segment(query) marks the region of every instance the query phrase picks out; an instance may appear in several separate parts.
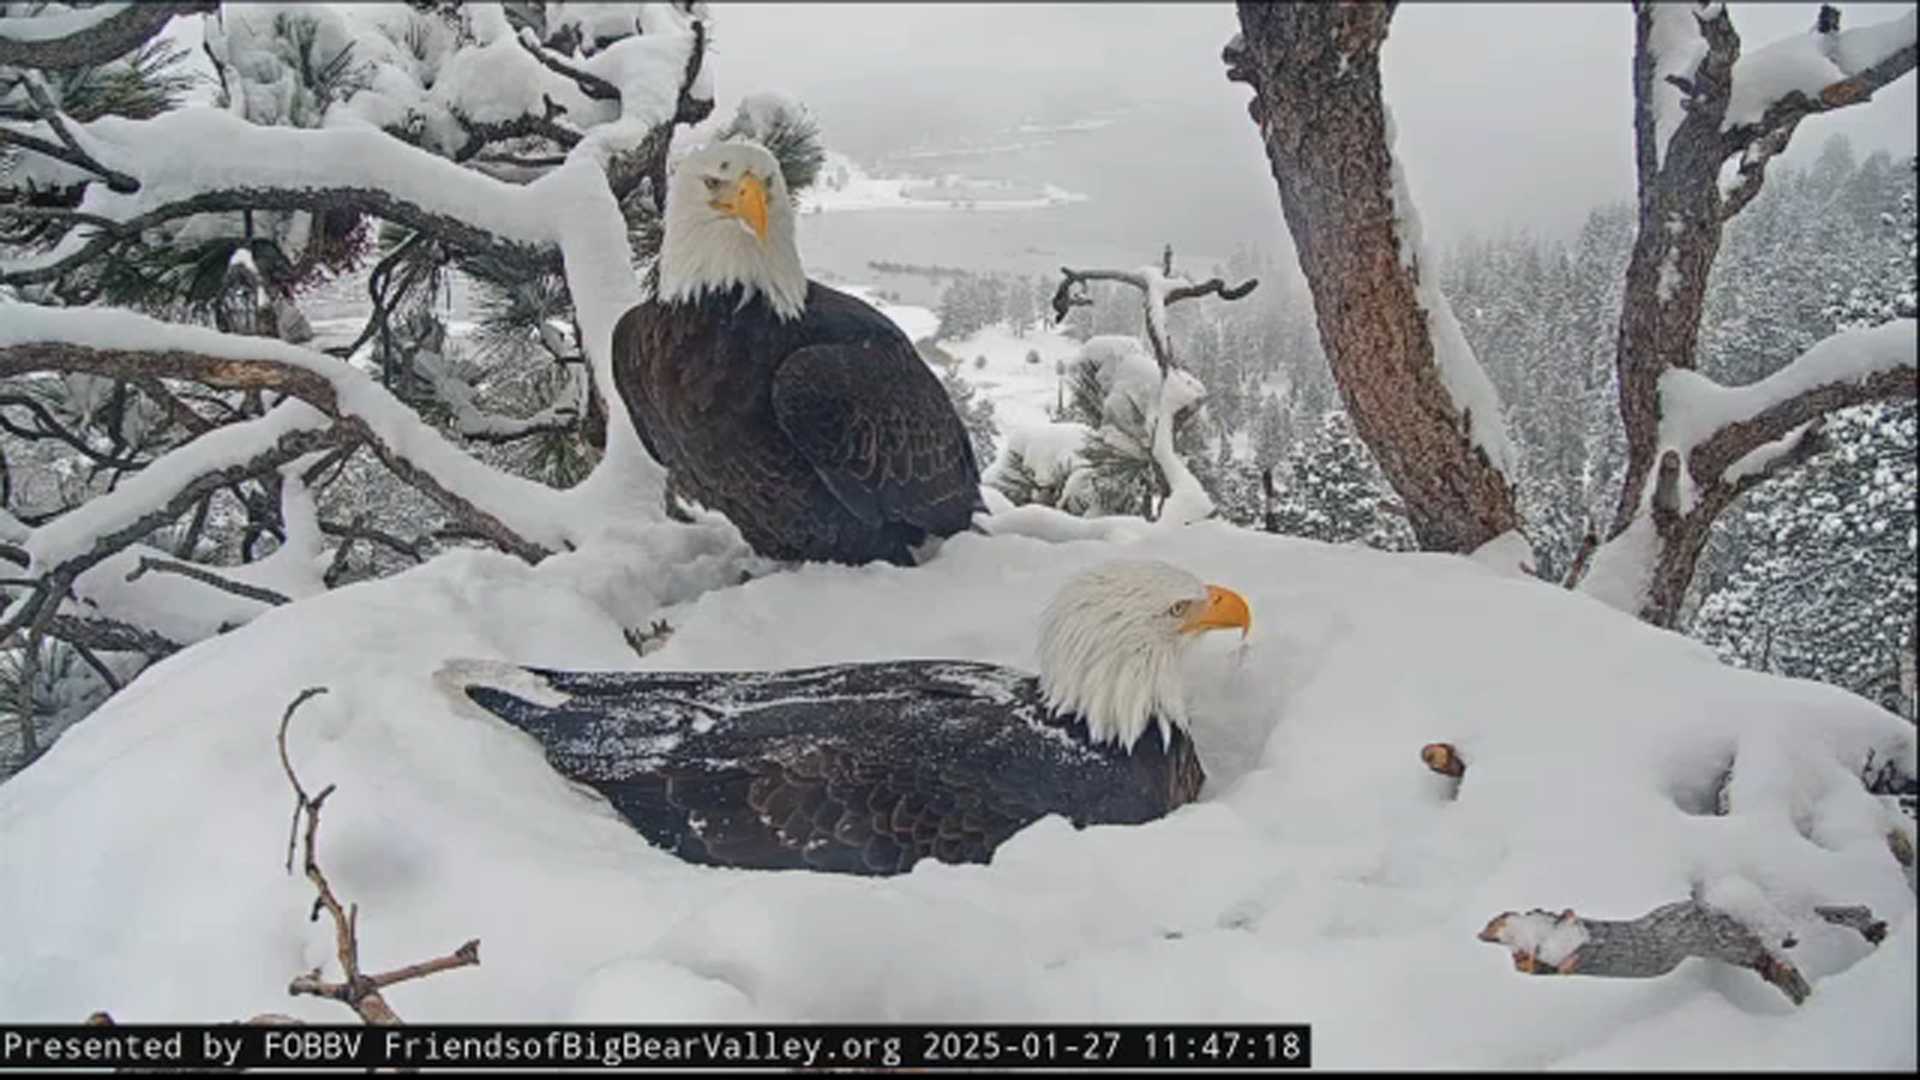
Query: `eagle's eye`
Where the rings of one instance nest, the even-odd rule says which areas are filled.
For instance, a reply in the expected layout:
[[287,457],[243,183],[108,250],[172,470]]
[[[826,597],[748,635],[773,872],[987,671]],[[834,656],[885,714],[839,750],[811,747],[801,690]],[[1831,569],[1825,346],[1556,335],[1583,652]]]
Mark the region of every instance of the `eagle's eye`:
[[723,188],[723,181],[720,177],[709,175],[703,177],[703,181],[707,190],[711,193],[717,194]]
[[1193,608],[1195,601],[1188,599],[1183,599],[1172,604],[1168,609],[1167,614],[1174,618],[1185,618]]

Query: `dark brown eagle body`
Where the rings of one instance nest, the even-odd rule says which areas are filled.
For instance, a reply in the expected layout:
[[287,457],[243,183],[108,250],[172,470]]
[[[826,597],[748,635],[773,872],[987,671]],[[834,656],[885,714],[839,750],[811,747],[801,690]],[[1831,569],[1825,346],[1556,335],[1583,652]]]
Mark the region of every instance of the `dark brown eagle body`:
[[1175,726],[1169,746],[1151,730],[1131,748],[1090,744],[1082,720],[1049,714],[1036,678],[1007,668],[959,660],[845,664],[777,672],[634,672],[570,673],[523,669],[544,682],[545,705],[474,678],[459,684],[468,699],[539,740],[555,770],[600,792],[649,841],[691,862],[740,867],[889,874],[907,871],[921,858],[984,863],[1009,836],[1046,814],[1061,814],[1079,826],[1148,822],[1195,798],[1205,777],[1188,736]]
[[911,566],[911,549],[931,536],[948,536],[968,528],[980,503],[978,466],[966,431],[940,383],[899,328],[865,302],[811,281],[800,317],[782,321],[758,293],[742,304],[740,289],[707,292],[697,301],[648,300],[626,313],[612,332],[613,373],[629,413],[648,451],[669,470],[676,490],[729,517],[756,552],[775,559],[858,563],[880,559]]

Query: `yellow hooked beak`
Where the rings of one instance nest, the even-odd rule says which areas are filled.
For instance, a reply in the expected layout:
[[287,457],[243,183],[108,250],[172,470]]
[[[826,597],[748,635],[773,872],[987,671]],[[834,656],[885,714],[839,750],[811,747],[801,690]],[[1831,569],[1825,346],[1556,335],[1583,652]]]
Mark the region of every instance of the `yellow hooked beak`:
[[763,182],[751,173],[743,174],[729,194],[715,198],[709,203],[712,208],[735,217],[747,225],[761,242],[765,242],[768,225],[767,191]]
[[1241,630],[1243,638],[1251,631],[1251,610],[1243,597],[1232,590],[1219,586],[1207,585],[1207,599],[1204,604],[1197,606],[1180,624],[1181,633],[1198,633],[1210,630],[1237,628]]

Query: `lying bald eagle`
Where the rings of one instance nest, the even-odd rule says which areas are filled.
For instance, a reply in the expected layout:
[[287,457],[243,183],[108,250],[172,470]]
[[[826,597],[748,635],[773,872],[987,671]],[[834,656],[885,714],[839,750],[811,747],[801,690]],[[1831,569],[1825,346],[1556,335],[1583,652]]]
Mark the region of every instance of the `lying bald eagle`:
[[967,433],[942,386],[901,331],[869,304],[806,278],[796,251],[792,202],[776,158],[755,142],[730,141],[708,146],[680,160],[669,181],[661,252],[654,270],[653,296],[621,317],[611,337],[615,382],[647,450],[668,469],[675,489],[728,516],[755,551],[770,558],[858,563],[879,559],[912,566],[914,546],[967,529],[981,503],[978,468]]
[[943,660],[856,663],[776,672],[559,672],[472,661],[450,661],[435,678],[463,710],[469,701],[537,738],[557,771],[600,792],[647,840],[693,863],[892,875],[929,856],[946,862],[984,862],[1013,833],[1046,814],[1061,814],[1079,825],[1144,823],[1194,799],[1205,777],[1186,728],[1179,660],[1187,645],[1202,631],[1251,625],[1243,597],[1160,561],[1104,564],[1073,579],[1052,600],[1041,619],[1038,677],[991,664]]

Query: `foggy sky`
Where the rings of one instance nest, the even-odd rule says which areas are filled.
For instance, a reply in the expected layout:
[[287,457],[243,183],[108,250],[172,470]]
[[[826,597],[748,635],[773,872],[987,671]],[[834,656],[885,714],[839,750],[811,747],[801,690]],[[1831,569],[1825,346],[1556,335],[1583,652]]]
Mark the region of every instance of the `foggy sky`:
[[[743,93],[780,89],[813,107],[829,144],[858,156],[879,130],[895,136],[904,124],[936,129],[975,116],[1005,125],[1039,112],[1056,121],[1106,102],[1152,101],[1243,116],[1249,89],[1226,81],[1218,50],[1239,27],[1229,4],[761,4],[714,2],[717,116],[726,116]],[[1398,129],[1397,149],[1429,239],[1445,244],[1464,233],[1530,228],[1557,232],[1574,228],[1592,206],[1632,195],[1631,76],[1632,13],[1626,4],[1408,4],[1399,7],[1382,57],[1386,96]],[[1881,147],[1906,155],[1915,151],[1916,78],[1909,74],[1862,105],[1802,122],[1787,160],[1808,161],[1832,132],[1845,131],[1862,155]],[[1730,4],[1746,51],[1811,27],[1817,3]],[[1195,169],[1268,169],[1250,121],[1243,137],[1223,137],[1216,156],[1193,163]],[[1845,26],[1863,25],[1898,16],[1911,4],[1844,4]]]

